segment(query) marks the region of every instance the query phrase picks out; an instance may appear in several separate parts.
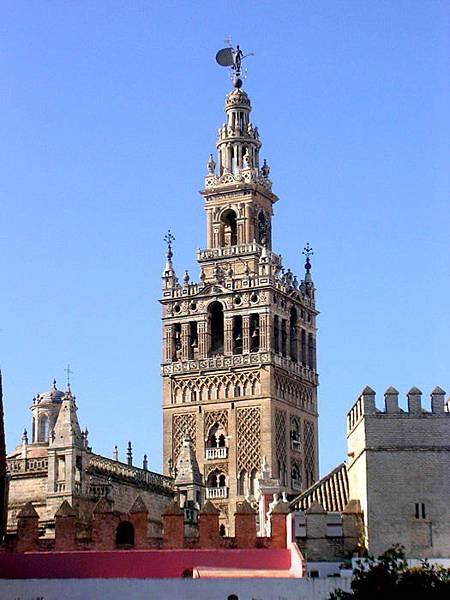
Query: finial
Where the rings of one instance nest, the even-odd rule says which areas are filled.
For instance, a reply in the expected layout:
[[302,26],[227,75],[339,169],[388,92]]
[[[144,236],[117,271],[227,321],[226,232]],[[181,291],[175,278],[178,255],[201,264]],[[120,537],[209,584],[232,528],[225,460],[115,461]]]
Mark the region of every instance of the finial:
[[56,384],[56,378],[54,378],[53,383],[53,389],[57,390],[55,389],[57,389]]
[[115,445],[113,451],[113,459],[114,461],[118,461],[118,449],[117,445]]
[[270,172],[270,168],[268,164],[266,159],[264,159],[263,164],[261,168],[261,173],[262,175],[266,180],[269,176]]
[[28,429],[24,428],[22,438],[22,443],[24,444],[28,444],[28,439],[27,430]]
[[184,277],[183,275],[183,280],[186,285],[188,285],[190,280],[190,276],[188,270],[185,270]]
[[167,244],[167,257],[169,261],[173,257],[172,248],[172,242],[176,240],[174,236],[169,229],[167,233],[164,237],[163,239]]
[[148,465],[147,454],[144,454],[143,461],[143,468],[144,470],[148,470]]
[[208,174],[213,175],[215,174],[215,170],[216,164],[213,157],[213,154],[210,154],[209,157],[207,164],[207,166]]
[[309,275],[311,268],[310,258],[314,253],[311,246],[310,246],[308,242],[304,249],[302,253],[306,258],[305,267],[305,268],[307,275]]
[[127,451],[127,464],[130,466],[132,466],[132,448],[131,441],[128,442]]
[[238,45],[233,49],[231,39],[230,37],[225,40],[229,47],[219,50],[216,55],[216,61],[220,66],[231,67],[233,75],[233,86],[238,89],[242,87],[243,83],[241,76],[242,60],[249,56],[253,55],[253,53],[244,54]]
[[65,370],[66,373],[66,377],[67,389],[70,393],[71,390],[70,385],[70,375],[73,374],[73,373],[70,368],[70,364],[68,364]]

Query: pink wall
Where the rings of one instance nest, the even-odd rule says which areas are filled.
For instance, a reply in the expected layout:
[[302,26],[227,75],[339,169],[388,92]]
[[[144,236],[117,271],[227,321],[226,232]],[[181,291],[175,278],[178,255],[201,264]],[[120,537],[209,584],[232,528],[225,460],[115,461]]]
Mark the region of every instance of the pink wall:
[[64,552],[14,553],[0,552],[0,578],[8,579],[99,578],[180,578],[185,570],[197,567],[212,567],[252,569],[289,569],[291,565],[290,550],[266,549],[254,549],[242,550],[226,549],[224,550],[149,550]]

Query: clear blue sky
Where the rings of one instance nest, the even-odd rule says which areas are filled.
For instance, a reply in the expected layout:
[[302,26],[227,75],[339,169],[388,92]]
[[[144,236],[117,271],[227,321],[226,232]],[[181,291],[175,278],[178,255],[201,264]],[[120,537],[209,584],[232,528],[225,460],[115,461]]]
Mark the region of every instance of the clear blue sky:
[[402,396],[415,384],[427,395],[436,384],[450,391],[449,324],[449,163],[449,2],[429,1],[218,2],[94,1],[4,1],[0,9],[0,136],[0,362],[4,378],[7,441],[10,451],[19,441],[24,426],[30,429],[29,406],[34,395],[49,388],[53,377],[64,387],[64,367],[70,362],[81,425],[88,425],[93,450],[109,456],[116,443],[124,460],[126,442],[132,439],[137,463],[147,451],[152,469],[161,469],[160,276],[164,263],[162,236],[169,226],[175,233],[175,265],[180,275],[186,267],[196,279],[195,249],[206,245],[201,190],[208,154],[214,150],[216,130],[223,121],[223,101],[231,86],[226,71],[215,64],[214,57],[227,35],[256,56],[248,59],[246,88],[253,102],[253,123],[258,124],[279,202],[275,207],[274,248],[283,255],[285,264],[302,275],[301,250],[307,241],[314,247],[313,271],[319,311],[318,364],[320,375],[320,458],[322,474],[346,457],[345,414],[366,383],[377,390],[379,404],[388,385],[397,386]]

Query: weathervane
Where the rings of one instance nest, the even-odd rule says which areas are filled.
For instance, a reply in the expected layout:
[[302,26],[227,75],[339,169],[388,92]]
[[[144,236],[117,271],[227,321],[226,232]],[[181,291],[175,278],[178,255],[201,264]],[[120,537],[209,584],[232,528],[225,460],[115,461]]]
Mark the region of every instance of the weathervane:
[[238,88],[242,87],[243,82],[241,78],[241,74],[242,60],[249,56],[255,55],[252,53],[244,54],[239,45],[233,48],[231,42],[231,38],[227,38],[225,41],[229,44],[229,46],[218,51],[216,55],[216,61],[220,66],[231,67],[233,74],[232,78],[234,87]]
[[311,268],[310,258],[314,253],[312,248],[308,242],[307,244],[302,252],[302,254],[306,257],[305,268],[308,274],[310,272]]
[[67,384],[67,389],[70,390],[70,375],[73,374],[73,371],[71,371],[70,366],[70,364],[68,364],[65,370],[66,374]]
[[174,236],[169,229],[166,235],[165,235],[163,239],[167,244],[167,255],[170,259],[173,255],[172,250],[172,242],[176,240]]

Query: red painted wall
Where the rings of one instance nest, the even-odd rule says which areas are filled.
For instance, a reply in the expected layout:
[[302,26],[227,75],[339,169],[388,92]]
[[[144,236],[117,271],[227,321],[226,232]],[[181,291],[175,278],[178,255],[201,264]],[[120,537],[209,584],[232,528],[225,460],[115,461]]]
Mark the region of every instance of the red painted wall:
[[222,550],[154,550],[102,551],[34,553],[0,553],[0,578],[8,579],[73,578],[177,578],[182,577],[184,571],[198,567],[257,569],[278,569],[288,570],[291,565],[290,551],[274,549]]

